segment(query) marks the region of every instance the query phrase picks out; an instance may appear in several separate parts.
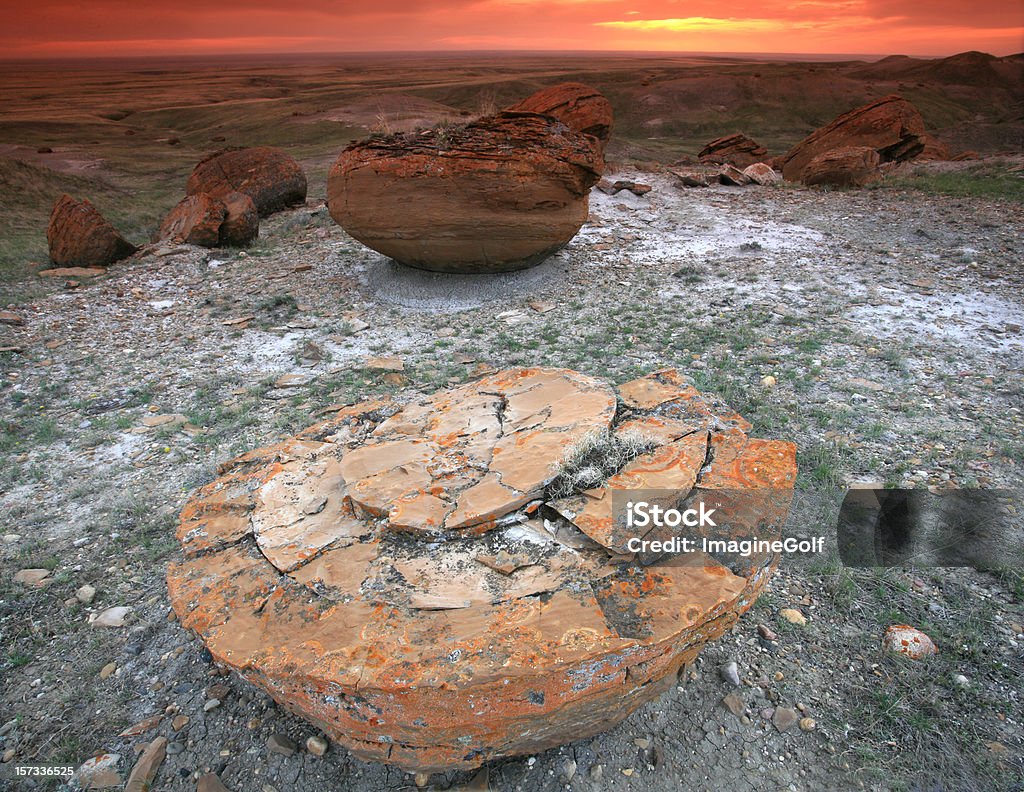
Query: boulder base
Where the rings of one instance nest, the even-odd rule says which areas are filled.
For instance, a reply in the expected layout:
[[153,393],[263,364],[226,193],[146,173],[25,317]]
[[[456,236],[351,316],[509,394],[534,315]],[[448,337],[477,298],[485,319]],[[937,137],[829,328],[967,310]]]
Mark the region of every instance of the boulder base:
[[538,263],[566,244],[578,231],[588,216],[588,191],[603,172],[603,159],[592,138],[573,132],[550,116],[524,112],[504,112],[461,126],[440,126],[430,130],[360,141],[345,149],[331,169],[328,182],[329,213],[351,236],[369,247],[404,264],[440,272],[487,273],[522,269]]
[[[608,729],[673,684],[676,671],[752,606],[778,559],[762,552],[747,559],[699,554],[688,561],[630,554],[624,523],[613,507],[617,492],[648,489],[729,501],[760,507],[732,510],[736,530],[763,536],[786,515],[795,475],[794,445],[748,438],[750,424],[667,369],[614,389],[596,379],[561,369],[514,369],[401,405],[382,399],[357,404],[281,443],[245,454],[221,467],[220,478],[198,490],[182,511],[178,535],[185,557],[167,572],[171,602],[183,626],[199,635],[217,662],[233,669],[358,756],[421,772],[474,767],[500,757],[539,751]],[[603,483],[582,472],[599,449],[617,449],[618,460]]]
[[52,210],[47,230],[47,236],[50,258],[56,264],[63,267],[90,266],[94,265],[105,266],[133,254],[138,248],[125,240],[88,200],[79,201],[64,193],[56,202]]
[[804,183],[811,186],[860,187],[880,178],[879,166],[881,159],[878,153],[872,147],[861,147],[847,147],[825,152],[811,160],[804,169],[802,178]]
[[226,148],[209,156],[197,164],[189,178],[186,187],[186,195],[205,193],[215,198],[222,198],[233,192],[243,193],[251,198],[261,218],[288,207],[303,204],[306,198],[307,181],[300,165],[290,156],[281,150],[273,147]]

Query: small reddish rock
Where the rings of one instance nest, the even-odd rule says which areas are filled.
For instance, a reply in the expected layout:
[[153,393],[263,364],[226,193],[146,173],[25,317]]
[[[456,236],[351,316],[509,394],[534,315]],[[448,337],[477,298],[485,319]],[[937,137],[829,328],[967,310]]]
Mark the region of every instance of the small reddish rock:
[[220,237],[220,229],[225,217],[225,207],[223,202],[206,193],[200,193],[187,196],[173,208],[164,220],[154,241],[167,240],[179,243],[193,244],[208,247],[217,247]]
[[888,628],[883,636],[882,645],[884,649],[890,652],[903,655],[911,659],[919,660],[931,655],[938,654],[938,649],[930,637],[921,631],[909,625],[893,625]]
[[777,184],[781,181],[781,176],[770,166],[764,163],[759,162],[748,166],[742,170],[743,175],[755,183],[761,186],[769,186]]

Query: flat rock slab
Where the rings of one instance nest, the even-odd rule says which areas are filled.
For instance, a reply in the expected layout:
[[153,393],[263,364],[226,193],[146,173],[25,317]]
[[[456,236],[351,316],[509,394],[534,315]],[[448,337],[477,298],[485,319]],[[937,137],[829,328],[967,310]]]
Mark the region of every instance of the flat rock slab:
[[221,477],[200,489],[183,509],[179,531],[185,559],[169,568],[171,601],[182,625],[198,634],[217,661],[235,670],[358,756],[421,772],[473,767],[500,757],[537,751],[606,730],[670,685],[678,668],[729,627],[754,602],[778,559],[764,556],[741,571],[724,559],[700,556],[695,563],[643,562],[623,554],[618,529],[598,507],[594,521],[548,500],[548,488],[587,438],[642,434],[649,449],[596,487],[572,496],[594,504],[611,503],[614,491],[646,487],[676,489],[681,497],[705,487],[790,492],[795,476],[795,449],[792,443],[747,439],[749,424],[716,400],[698,392],[673,370],[660,371],[618,389],[567,369],[514,369],[401,405],[385,399],[348,406],[289,440],[241,456],[221,468]]

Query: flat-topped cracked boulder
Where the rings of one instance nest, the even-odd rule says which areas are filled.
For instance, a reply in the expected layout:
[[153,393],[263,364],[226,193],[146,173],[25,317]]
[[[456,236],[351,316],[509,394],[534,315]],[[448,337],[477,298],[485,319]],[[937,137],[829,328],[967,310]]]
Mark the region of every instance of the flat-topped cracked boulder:
[[588,217],[590,187],[598,181],[605,165],[597,137],[574,131],[555,117],[534,112],[506,111],[462,125],[444,125],[417,132],[365,139],[347,147],[331,168],[328,181],[328,202],[331,216],[347,233],[366,246],[405,265],[438,272],[489,273],[519,270],[538,264],[570,241]]
[[736,513],[751,532],[784,519],[795,476],[795,448],[789,442],[751,439],[748,422],[667,369],[614,389],[594,378],[562,369],[514,369],[403,404],[384,399],[352,405],[284,442],[246,454],[222,466],[219,478],[199,490],[183,509],[178,535],[185,557],[167,574],[171,599],[182,625],[198,634],[214,656],[363,759],[388,762],[414,772],[473,767],[495,758],[541,750],[606,730],[670,686],[678,668],[734,623],[755,600],[778,560],[772,553],[744,559],[701,553],[686,562],[631,554],[611,503],[636,490],[674,491],[680,503],[703,492],[755,494]]

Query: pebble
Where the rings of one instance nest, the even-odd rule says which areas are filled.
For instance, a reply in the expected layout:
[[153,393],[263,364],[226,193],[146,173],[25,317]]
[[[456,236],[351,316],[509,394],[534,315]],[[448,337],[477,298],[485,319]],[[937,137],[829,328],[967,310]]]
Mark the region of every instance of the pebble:
[[310,736],[306,741],[306,748],[309,753],[319,757],[324,756],[328,750],[329,744],[327,740],[321,736],[316,735],[314,736]]
[[772,723],[780,733],[786,731],[798,722],[798,717],[795,710],[787,707],[779,707],[775,709],[772,718]]
[[279,754],[287,757],[293,755],[297,749],[296,743],[286,735],[281,733],[275,733],[268,738],[267,743],[267,748],[269,752]]
[[731,661],[720,666],[719,672],[723,680],[737,687],[741,685],[741,680],[738,671],[738,666],[735,661]]
[[199,778],[197,783],[196,792],[229,792],[216,774],[208,773]]
[[962,674],[957,674],[952,678],[955,684],[960,687],[965,687],[969,685],[969,681],[967,677]]
[[219,707],[221,703],[220,699],[213,698],[206,701],[203,708],[204,712],[209,712]]
[[113,606],[90,618],[90,624],[95,627],[100,627],[119,628],[125,626],[128,617],[131,611],[131,607],[121,606]]
[[78,601],[83,604],[90,604],[94,600],[96,593],[96,588],[89,584],[84,584],[76,590],[75,596]]
[[167,747],[167,755],[176,755],[182,753],[185,749],[185,744],[181,742],[172,742]]
[[177,732],[184,728],[188,724],[190,719],[187,715],[182,714],[175,717],[172,721],[171,725],[173,730]]
[[602,764],[597,764],[592,766],[589,772],[590,779],[595,782],[602,781],[604,768]]
[[816,722],[813,718],[805,717],[799,720],[799,728],[803,731],[808,732],[813,731],[816,727]]
[[735,693],[730,693],[722,699],[722,703],[734,716],[739,717],[743,716],[745,709],[745,705],[741,697]]
[[117,668],[116,663],[111,662],[102,667],[99,673],[99,677],[104,680],[108,678],[115,672]]
[[792,624],[803,625],[807,624],[807,620],[800,610],[790,608],[784,608],[779,611],[779,616]]
[[921,631],[909,625],[891,625],[886,631],[882,640],[882,648],[892,653],[903,655],[914,660],[919,660],[938,653],[938,649],[930,637]]
[[777,380],[773,375],[768,375],[761,378],[761,382],[762,386],[768,388],[775,387],[777,384]]
[[760,624],[756,627],[760,636],[767,641],[774,641],[778,640],[778,635],[766,625]]
[[44,569],[31,568],[18,571],[14,576],[14,581],[27,587],[41,587],[49,582],[50,570]]
[[19,534],[13,533],[9,533],[3,535],[3,542],[7,544],[12,544],[17,542],[21,540],[22,536]]
[[3,754],[0,758],[0,762],[7,763],[14,759],[16,752],[14,748],[10,748],[5,750]]

